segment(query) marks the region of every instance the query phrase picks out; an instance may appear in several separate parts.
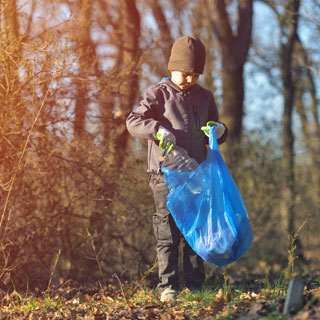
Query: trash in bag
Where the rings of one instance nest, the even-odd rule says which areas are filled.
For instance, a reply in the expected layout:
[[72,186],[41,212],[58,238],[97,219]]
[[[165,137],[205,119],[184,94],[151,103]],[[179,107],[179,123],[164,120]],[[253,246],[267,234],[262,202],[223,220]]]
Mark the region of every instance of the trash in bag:
[[253,239],[253,235],[246,208],[240,193],[220,153],[213,126],[210,130],[209,147],[207,159],[199,165],[184,152],[178,149],[178,155],[172,154],[172,157],[179,157],[186,162],[180,168],[195,168],[183,171],[173,170],[174,165],[166,166],[167,161],[163,161],[163,170],[165,182],[169,189],[167,197],[167,206],[184,237],[195,252],[204,260],[217,266],[224,266],[237,260],[248,251]]
[[186,150],[178,146],[176,146],[174,150],[169,153],[165,155],[163,163],[168,170],[172,170],[176,171],[187,172],[194,170],[195,168],[199,166],[198,162],[194,159],[189,156]]

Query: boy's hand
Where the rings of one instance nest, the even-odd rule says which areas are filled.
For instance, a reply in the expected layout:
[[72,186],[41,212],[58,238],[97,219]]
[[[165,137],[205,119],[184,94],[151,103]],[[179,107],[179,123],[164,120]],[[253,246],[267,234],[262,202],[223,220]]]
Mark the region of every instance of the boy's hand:
[[159,147],[163,149],[168,149],[168,153],[170,153],[174,147],[176,143],[176,139],[174,135],[168,130],[162,126],[159,126],[159,127],[158,131],[156,135],[159,140],[160,140]]
[[210,134],[210,127],[213,126],[215,131],[216,137],[218,139],[223,136],[223,135],[225,131],[225,126],[221,123],[212,121],[208,121],[210,122],[207,122],[207,126],[201,127],[201,129],[209,138]]

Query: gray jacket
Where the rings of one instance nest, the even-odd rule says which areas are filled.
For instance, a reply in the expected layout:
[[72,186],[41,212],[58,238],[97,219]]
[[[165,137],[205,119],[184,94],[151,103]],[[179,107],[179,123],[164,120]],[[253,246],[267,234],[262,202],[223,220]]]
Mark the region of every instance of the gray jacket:
[[[208,121],[219,121],[218,110],[212,93],[198,84],[192,86],[186,90],[182,90],[169,80],[162,80],[157,84],[148,88],[145,92],[144,98],[140,103],[139,107],[128,116],[126,123],[128,131],[132,136],[143,139],[148,139],[148,172],[157,172],[159,165],[159,159],[164,151],[158,145],[159,143],[156,134],[160,125],[171,131],[176,136],[176,144],[186,150],[189,156],[193,158],[199,163],[203,162],[206,158],[207,150],[206,146],[208,139],[201,130],[201,126],[205,126]],[[218,141],[219,145],[227,139],[227,127],[224,134]]]

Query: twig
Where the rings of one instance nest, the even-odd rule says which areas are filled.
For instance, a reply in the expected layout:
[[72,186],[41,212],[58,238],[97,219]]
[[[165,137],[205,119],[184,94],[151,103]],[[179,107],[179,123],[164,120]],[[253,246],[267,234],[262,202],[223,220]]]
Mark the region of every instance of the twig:
[[310,217],[310,215],[308,215],[301,225],[299,227],[295,233],[291,234],[290,233],[288,237],[290,242],[290,247],[288,251],[288,264],[286,268],[284,273],[285,277],[285,281],[288,281],[290,278],[294,270],[294,263],[296,258],[295,254],[296,246],[296,241],[299,236],[301,231],[305,225],[308,221]]
[[1,248],[0,249],[2,253],[3,257],[3,266],[1,266],[0,273],[0,280],[2,280],[5,275],[6,274],[11,271],[14,270],[14,267],[8,267],[9,263],[10,252],[10,248],[6,254],[6,247],[10,244],[3,244],[3,240],[1,240],[0,243]]
[[50,277],[49,282],[47,287],[47,291],[50,288],[52,280],[57,264],[59,260],[62,249],[60,248],[56,256],[56,257],[53,267]]
[[118,275],[116,273],[112,275],[114,276],[112,277],[114,277],[118,280],[121,291],[122,294],[125,300],[126,304],[128,304],[128,301],[124,291],[122,283]]
[[97,254],[96,249],[94,243],[94,242],[90,233],[88,229],[86,229],[88,238],[89,238],[91,245],[93,251],[95,256],[95,261],[97,262],[100,273],[102,277],[103,282],[104,280],[104,274],[103,270],[99,257],[100,252],[98,253]]
[[157,258],[156,260],[152,267],[145,272],[143,276],[136,285],[133,290],[132,289],[131,295],[133,295],[141,285],[141,284],[146,278],[149,274],[153,272],[156,267],[158,267],[158,263]]

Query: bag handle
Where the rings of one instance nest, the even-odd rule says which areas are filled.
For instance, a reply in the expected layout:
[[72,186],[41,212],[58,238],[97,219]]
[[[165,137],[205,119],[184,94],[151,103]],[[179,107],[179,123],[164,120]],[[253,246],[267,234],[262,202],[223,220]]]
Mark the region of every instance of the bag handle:
[[162,153],[161,157],[159,157],[159,160],[157,173],[158,175],[161,171],[162,173],[162,166],[164,161],[165,161],[167,154],[168,149],[165,149]]

